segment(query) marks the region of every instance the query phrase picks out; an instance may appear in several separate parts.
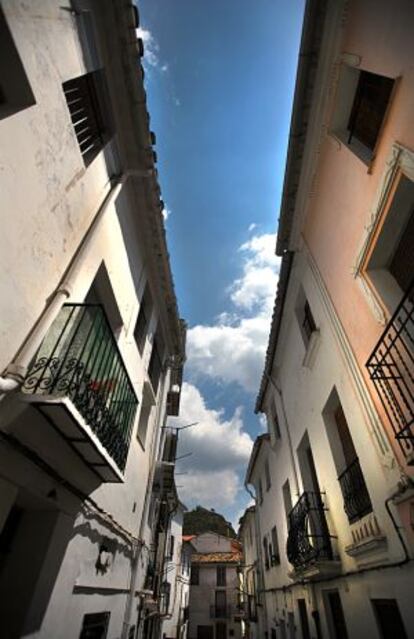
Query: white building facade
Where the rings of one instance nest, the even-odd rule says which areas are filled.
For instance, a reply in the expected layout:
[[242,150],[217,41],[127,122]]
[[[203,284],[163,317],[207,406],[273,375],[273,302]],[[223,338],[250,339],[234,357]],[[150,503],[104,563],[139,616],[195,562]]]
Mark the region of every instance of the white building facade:
[[161,428],[168,414],[177,415],[184,353],[185,328],[178,314],[167,250],[158,181],[141,67],[142,43],[135,38],[140,16],[132,3],[78,1],[66,7],[52,0],[25,4],[6,1],[0,7],[0,36],[2,55],[0,115],[1,212],[3,232],[0,239],[1,376],[0,381],[0,594],[1,635],[6,639],[21,637],[158,637],[147,618],[160,618],[161,590],[145,588],[160,519],[168,526],[168,515],[176,499],[173,477],[174,455],[167,463],[160,454],[165,446]]
[[191,579],[189,605],[189,626],[188,635],[189,639],[226,639],[230,637],[241,638],[241,600],[240,585],[238,573],[241,560],[241,545],[236,541],[213,532],[208,532],[195,536],[191,541],[194,551],[191,558]]
[[166,604],[166,614],[164,618],[162,629],[162,636],[166,639],[187,639],[191,559],[193,549],[192,544],[183,539],[182,533],[184,512],[187,510],[181,501],[171,519],[169,537],[168,536],[166,561],[164,565],[164,576],[167,583],[166,589],[168,600]]
[[259,553],[257,542],[260,536],[258,529],[258,521],[256,515],[256,506],[250,506],[245,511],[239,523],[238,537],[242,547],[242,563],[240,573],[240,584],[242,607],[243,614],[241,627],[242,629],[242,637],[249,639],[259,639],[265,631],[266,623],[263,604],[265,597],[263,592],[264,588],[262,569],[262,564]]
[[[384,162],[397,141],[405,143],[413,130],[407,126],[409,109],[406,91],[412,90],[411,73],[412,42],[403,26],[411,15],[408,5],[401,3],[397,21],[392,23],[387,3],[363,3],[309,2],[306,7],[277,246],[282,261],[265,367],[255,410],[267,415],[268,433],[255,441],[245,482],[255,487],[257,528],[264,580],[266,637],[282,639],[286,637],[342,639],[412,637],[414,620],[411,598],[414,581],[412,526],[402,515],[401,504],[412,504],[413,492],[409,421],[403,408],[389,401],[391,384],[407,389],[412,381],[412,304],[406,294],[405,334],[399,343],[391,334],[395,305],[374,316],[374,303],[356,266],[358,252],[370,251],[370,268],[387,253],[390,264],[382,264],[391,291],[391,276],[400,284],[400,267],[407,277],[412,273],[413,245],[404,222],[396,223],[395,208],[407,206],[403,198],[393,202],[387,224],[393,222],[393,250],[389,233],[380,235],[378,218],[374,224],[375,192],[381,202],[398,188],[395,184],[382,190],[382,175],[397,175],[399,165]],[[367,374],[367,359],[379,336],[376,367]],[[386,33],[395,40],[395,47],[375,47]],[[395,427],[397,443],[390,435],[385,414],[388,410]],[[398,452],[398,438],[406,437],[406,460]],[[381,387],[383,405],[375,397],[373,380]],[[368,249],[367,230],[379,243]],[[400,94],[390,91],[400,73]],[[396,425],[403,414],[403,434],[399,433]],[[404,238],[405,254],[394,240]],[[401,150],[401,166],[410,154]],[[411,411],[409,390],[405,402]],[[371,21],[374,9],[378,20]]]

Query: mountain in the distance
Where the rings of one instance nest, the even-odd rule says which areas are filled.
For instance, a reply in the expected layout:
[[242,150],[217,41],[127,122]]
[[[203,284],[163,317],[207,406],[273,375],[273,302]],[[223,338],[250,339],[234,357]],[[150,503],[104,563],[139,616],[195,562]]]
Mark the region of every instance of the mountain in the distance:
[[230,522],[227,522],[223,516],[212,509],[210,510],[202,507],[202,506],[198,506],[191,511],[185,512],[184,516],[183,531],[184,535],[194,535],[206,532],[215,532],[221,535],[232,538],[236,538],[236,534]]

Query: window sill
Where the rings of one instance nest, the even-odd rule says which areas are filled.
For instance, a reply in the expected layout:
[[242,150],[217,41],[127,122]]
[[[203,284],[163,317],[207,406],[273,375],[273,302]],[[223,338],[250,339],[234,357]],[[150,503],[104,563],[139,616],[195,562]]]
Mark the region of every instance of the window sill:
[[366,167],[368,173],[372,173],[372,167],[375,157],[374,152],[369,149],[355,138],[349,143],[348,142],[349,133],[344,131],[331,131],[329,134],[333,140],[335,140],[339,145],[340,150],[343,146]]

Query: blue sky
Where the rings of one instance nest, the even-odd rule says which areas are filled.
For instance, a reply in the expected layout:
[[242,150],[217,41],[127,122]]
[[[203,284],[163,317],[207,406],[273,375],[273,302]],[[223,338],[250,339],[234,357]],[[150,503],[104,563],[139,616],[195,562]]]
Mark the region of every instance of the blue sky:
[[303,0],[140,0],[141,34],[145,47],[146,88],[152,128],[156,132],[159,177],[167,217],[167,235],[180,311],[189,324],[188,356],[183,393],[181,424],[199,420],[199,425],[182,433],[179,454],[192,451],[192,455],[179,463],[178,481],[184,502],[189,506],[199,503],[216,509],[234,522],[250,499],[243,489],[243,478],[253,439],[262,431],[263,425],[253,413],[254,402],[260,380],[278,271],[274,250],[303,10]]

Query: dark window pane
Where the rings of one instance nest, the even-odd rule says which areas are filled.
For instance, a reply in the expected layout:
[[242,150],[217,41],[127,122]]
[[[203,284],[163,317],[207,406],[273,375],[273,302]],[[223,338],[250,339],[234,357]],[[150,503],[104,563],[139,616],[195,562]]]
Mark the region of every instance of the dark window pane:
[[308,343],[312,334],[316,329],[316,325],[313,316],[308,302],[306,300],[304,307],[303,320],[302,325],[304,333],[306,337]]
[[361,71],[348,125],[349,133],[349,143],[354,136],[362,143],[371,150],[374,150],[377,139],[384,117],[394,83],[392,79],[365,71]]
[[134,337],[138,347],[140,354],[142,354],[148,329],[148,327],[151,316],[153,306],[151,294],[148,285],[145,290],[142,298],[137,320],[134,331]]
[[107,635],[107,630],[110,616],[110,612],[103,612],[101,613],[87,614],[84,616],[82,628],[81,633],[79,639],[105,639]]
[[403,291],[407,293],[414,278],[414,212],[412,212],[396,250],[389,267],[390,271]]

